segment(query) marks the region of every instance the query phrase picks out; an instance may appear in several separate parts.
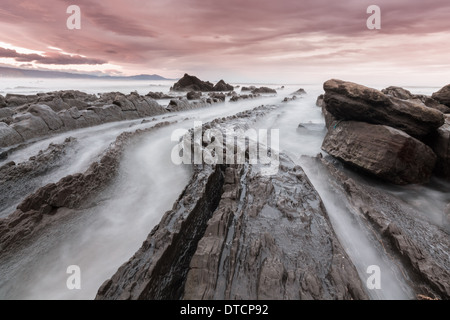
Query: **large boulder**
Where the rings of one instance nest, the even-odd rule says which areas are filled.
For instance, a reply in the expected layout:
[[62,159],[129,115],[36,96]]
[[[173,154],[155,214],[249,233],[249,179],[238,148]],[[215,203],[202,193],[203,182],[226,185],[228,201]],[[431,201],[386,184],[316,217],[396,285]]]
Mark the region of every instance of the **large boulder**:
[[5,123],[1,122],[0,123],[0,148],[10,146],[23,142],[23,139],[21,135],[17,133],[17,131],[12,128]]
[[224,80],[221,80],[213,87],[213,91],[233,91],[234,89],[234,87],[226,83],[225,82]]
[[200,91],[204,92],[213,91],[214,86],[213,84],[209,82],[205,82],[194,76],[193,76],[186,74],[176,83],[175,83],[172,89],[174,91]]
[[450,116],[448,116],[444,125],[437,130],[436,136],[432,139],[433,143],[432,142],[432,147],[438,158],[435,171],[440,176],[447,179],[450,179]]
[[187,97],[188,100],[197,100],[201,98],[202,97],[202,93],[200,92],[199,92],[192,91],[188,92],[186,97]]
[[13,109],[9,108],[8,108],[4,107],[6,108],[0,108],[0,119],[7,118],[8,118],[15,114],[15,111]]
[[49,107],[46,105],[40,104],[38,105],[32,105],[28,110],[28,112],[35,116],[42,118],[45,122],[50,130],[56,130],[60,129],[64,125],[63,121],[59,118],[58,114],[55,112]]
[[420,102],[404,100],[388,96],[378,90],[370,88],[357,84],[340,80],[333,79],[325,82],[324,87],[325,92],[324,101],[326,105],[326,109],[339,120],[347,120],[362,121],[374,124],[378,124],[390,126],[403,131],[414,137],[422,139],[444,124],[444,117],[442,113],[436,110],[427,107]]
[[442,104],[443,104],[450,107],[450,84],[448,85],[447,85],[438,91],[434,93],[433,92],[432,98],[441,103]]
[[387,126],[370,124],[361,122],[347,121],[342,121],[330,127],[322,145],[322,149],[331,155],[349,164],[387,181],[400,185],[416,183],[424,183],[428,181],[433,171],[436,161],[436,156],[430,147],[401,131]]
[[21,135],[24,140],[34,139],[35,138],[44,136],[49,134],[49,128],[45,121],[40,117],[34,115],[30,113],[24,113],[26,114],[17,115],[13,117],[13,122],[10,126],[15,130]]

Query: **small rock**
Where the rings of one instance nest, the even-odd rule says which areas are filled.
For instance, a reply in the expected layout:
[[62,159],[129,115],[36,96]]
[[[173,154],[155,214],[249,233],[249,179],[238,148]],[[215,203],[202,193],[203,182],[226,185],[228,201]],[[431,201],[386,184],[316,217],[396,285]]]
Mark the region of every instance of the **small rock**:
[[298,95],[305,95],[306,93],[306,91],[302,88],[299,89],[291,94],[293,94],[293,95],[297,94]]
[[202,97],[202,93],[200,92],[191,91],[187,93],[187,99],[190,100],[197,100],[201,98]]
[[0,148],[0,160],[4,160],[8,158],[8,152],[6,151],[2,151]]
[[261,88],[256,88],[253,90],[252,91],[253,94],[277,94],[277,91],[274,89],[273,89],[266,87],[259,87]]
[[226,81],[223,80],[221,80],[214,86],[212,91],[233,91],[234,89],[234,87],[224,82]]

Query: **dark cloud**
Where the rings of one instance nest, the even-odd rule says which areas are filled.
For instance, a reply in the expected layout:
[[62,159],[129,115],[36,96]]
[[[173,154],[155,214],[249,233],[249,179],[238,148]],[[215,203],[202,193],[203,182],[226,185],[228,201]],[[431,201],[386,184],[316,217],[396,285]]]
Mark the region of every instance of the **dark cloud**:
[[70,55],[50,53],[46,55],[34,54],[25,54],[19,53],[15,50],[2,48],[0,46],[0,58],[14,58],[18,62],[33,62],[41,64],[56,65],[68,65],[72,64],[77,65],[95,65],[104,64],[108,62],[98,59],[91,59],[87,58],[77,55]]

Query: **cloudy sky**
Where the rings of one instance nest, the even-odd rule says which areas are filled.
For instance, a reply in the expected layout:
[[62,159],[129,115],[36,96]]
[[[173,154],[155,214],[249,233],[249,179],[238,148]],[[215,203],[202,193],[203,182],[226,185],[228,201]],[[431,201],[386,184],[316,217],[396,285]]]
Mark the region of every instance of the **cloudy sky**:
[[[186,71],[212,81],[221,78],[234,82],[314,83],[334,78],[377,84],[420,85],[442,85],[450,83],[450,0],[444,0],[241,0],[115,0],[101,1],[75,0],[0,0],[0,64],[26,68],[52,69],[127,75],[156,73],[171,78],[181,77]],[[370,30],[366,27],[367,7],[374,4],[381,8],[381,30]],[[66,12],[68,5],[78,5],[81,10],[81,30],[69,30],[65,25],[69,16]]]

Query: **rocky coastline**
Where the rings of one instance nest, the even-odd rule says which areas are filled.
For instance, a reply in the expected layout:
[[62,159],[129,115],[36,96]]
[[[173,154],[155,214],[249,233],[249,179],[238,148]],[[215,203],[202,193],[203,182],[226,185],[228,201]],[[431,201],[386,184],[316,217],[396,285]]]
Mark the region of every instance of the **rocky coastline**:
[[[265,299],[306,300],[370,300],[366,283],[337,233],[330,217],[331,208],[326,206],[307,171],[284,152],[280,152],[280,165],[277,174],[266,176],[261,174],[262,164],[226,164],[189,164],[190,180],[171,208],[148,234],[142,245],[98,290],[96,300],[133,300],[140,299],[169,300]],[[390,186],[401,187],[426,185],[432,178],[450,182],[450,84],[429,96],[416,95],[401,87],[388,87],[380,91],[355,83],[333,79],[323,83],[324,94],[318,97],[316,104],[321,109],[326,125],[303,123],[291,130],[300,134],[312,131],[323,138],[322,149],[324,154],[303,158],[304,162],[322,175],[350,212],[358,215],[398,266],[416,298],[450,299],[450,236],[450,203],[442,210],[442,223],[434,224],[421,216],[417,209],[388,191]],[[167,93],[125,94],[114,92],[95,95],[72,90],[29,95],[0,95],[0,157],[4,161],[0,167],[1,198],[0,209],[8,208],[14,203],[21,202],[9,215],[0,218],[0,260],[13,256],[51,228],[57,228],[60,222],[96,204],[98,196],[118,174],[125,151],[138,139],[175,123],[166,120],[143,129],[121,133],[84,172],[68,175],[54,183],[40,185],[41,177],[59,166],[73,145],[79,143],[76,138],[67,138],[62,144],[52,144],[28,160],[18,163],[7,161],[8,154],[20,146],[48,136],[110,122],[139,119],[203,108],[217,104],[277,95],[277,90],[266,87],[242,87],[239,95],[236,88],[222,80],[215,84],[186,74]],[[199,130],[233,127],[247,130],[272,113],[283,109],[307,93],[300,88],[277,105],[264,105],[205,123]],[[223,145],[223,154],[231,151]],[[204,141],[202,148],[211,147]],[[375,181],[374,186],[366,181]]]

